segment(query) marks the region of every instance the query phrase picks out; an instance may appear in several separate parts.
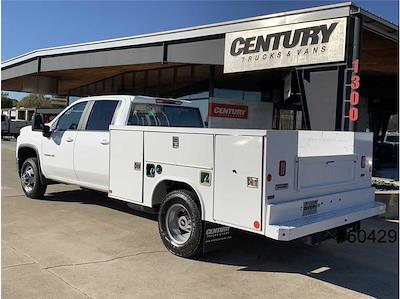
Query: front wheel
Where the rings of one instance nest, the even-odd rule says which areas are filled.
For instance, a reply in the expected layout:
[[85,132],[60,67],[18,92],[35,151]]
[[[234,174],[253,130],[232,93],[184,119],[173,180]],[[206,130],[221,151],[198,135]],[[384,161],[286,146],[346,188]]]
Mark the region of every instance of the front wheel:
[[160,207],[158,220],[160,236],[164,244],[169,251],[175,255],[182,257],[192,257],[199,253],[202,243],[202,227],[201,212],[199,207],[196,202],[196,194],[190,191],[184,190],[177,190],[169,193],[167,195]]
[[37,158],[29,158],[24,161],[21,170],[20,175],[21,185],[24,192],[26,196],[30,198],[37,199],[42,198],[46,190],[47,185],[42,183],[40,176],[40,171],[38,162]]

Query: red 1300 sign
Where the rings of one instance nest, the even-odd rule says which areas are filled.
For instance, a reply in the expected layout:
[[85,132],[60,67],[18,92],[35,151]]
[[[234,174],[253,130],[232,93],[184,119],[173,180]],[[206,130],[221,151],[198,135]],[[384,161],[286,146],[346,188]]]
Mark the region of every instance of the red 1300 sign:
[[357,59],[353,61],[353,74],[351,78],[351,85],[350,100],[349,98],[350,103],[349,116],[350,121],[354,122],[358,120],[358,110],[357,106],[359,102],[359,94],[358,90],[360,86],[360,76],[358,75],[359,69],[359,59]]

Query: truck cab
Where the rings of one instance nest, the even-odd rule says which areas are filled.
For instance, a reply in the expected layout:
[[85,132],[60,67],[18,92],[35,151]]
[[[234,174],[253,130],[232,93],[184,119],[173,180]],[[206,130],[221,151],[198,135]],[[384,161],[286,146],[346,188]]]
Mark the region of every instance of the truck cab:
[[46,126],[48,133],[43,133],[42,128],[29,126],[21,129],[21,134],[17,141],[17,154],[18,168],[20,172],[23,163],[29,155],[35,155],[40,163],[41,173],[46,179],[58,182],[78,185],[85,188],[106,192],[109,190],[109,146],[110,140],[109,125],[116,125],[167,126],[180,127],[204,127],[199,110],[195,108],[187,101],[139,96],[118,96],[89,97],[78,100],[65,109]]

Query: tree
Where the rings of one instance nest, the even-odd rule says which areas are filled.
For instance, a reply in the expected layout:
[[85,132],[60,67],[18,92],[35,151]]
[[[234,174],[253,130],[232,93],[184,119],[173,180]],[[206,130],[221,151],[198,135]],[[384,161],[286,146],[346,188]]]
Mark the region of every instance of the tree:
[[3,92],[2,90],[1,95],[1,107],[4,108],[11,108],[17,105],[18,101],[14,99],[10,98],[8,92]]
[[19,101],[17,105],[18,108],[22,107],[27,108],[52,108],[53,106],[49,99],[45,98],[43,95],[35,94],[31,94],[27,96],[26,96]]

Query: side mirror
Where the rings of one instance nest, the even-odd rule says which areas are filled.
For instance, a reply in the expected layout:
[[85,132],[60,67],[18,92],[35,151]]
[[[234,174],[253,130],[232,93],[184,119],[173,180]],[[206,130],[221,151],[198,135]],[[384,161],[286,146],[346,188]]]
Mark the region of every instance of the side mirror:
[[44,114],[40,113],[36,113],[33,115],[32,122],[32,130],[37,131],[42,131],[43,136],[48,137],[52,136],[51,135],[51,130],[50,126],[46,125],[45,124],[45,119]]
[[46,125],[44,125],[42,132],[43,136],[46,137],[50,137],[51,135],[51,131],[50,126]]
[[35,113],[32,118],[32,130],[39,131],[43,131],[43,130],[45,123],[44,118],[44,114],[40,113]]

